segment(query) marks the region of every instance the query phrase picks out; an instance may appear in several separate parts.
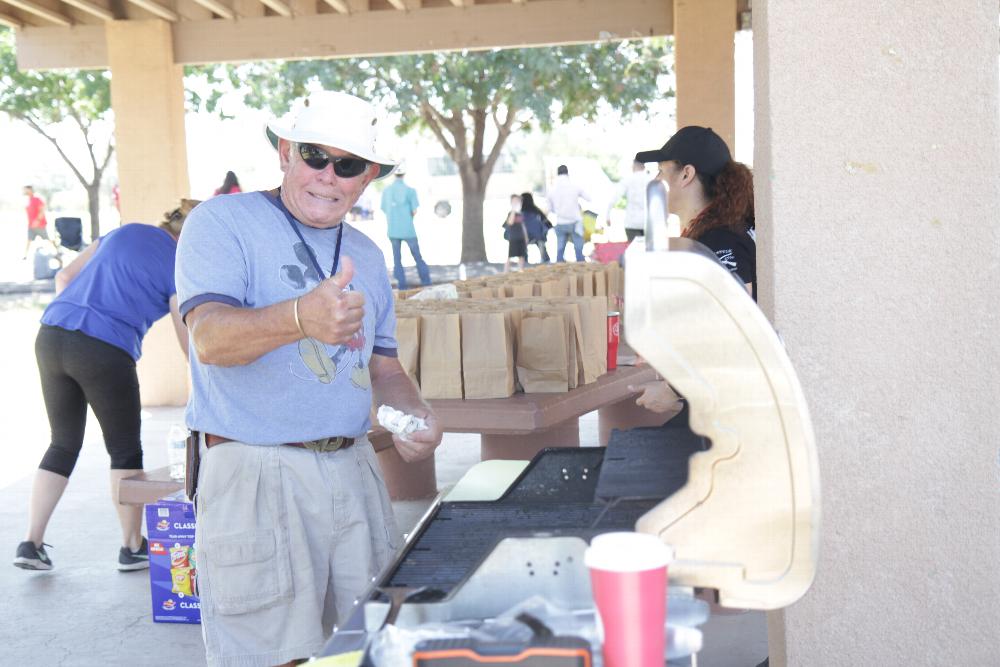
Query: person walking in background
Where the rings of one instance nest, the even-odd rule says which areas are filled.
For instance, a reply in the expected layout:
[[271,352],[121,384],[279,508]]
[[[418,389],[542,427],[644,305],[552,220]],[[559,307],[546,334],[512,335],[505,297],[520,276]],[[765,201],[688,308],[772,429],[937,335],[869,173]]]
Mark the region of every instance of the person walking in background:
[[564,253],[567,242],[572,241],[577,261],[583,261],[583,225],[580,206],[580,200],[590,203],[588,195],[570,180],[568,169],[567,165],[560,165],[557,169],[557,177],[548,194],[550,212],[555,216],[555,228],[557,240],[557,262],[564,262]]
[[431,284],[429,269],[421,255],[413,220],[419,204],[416,190],[404,182],[405,168],[401,165],[395,170],[395,181],[384,190],[381,197],[381,209],[386,215],[388,226],[388,235],[392,245],[394,268],[394,276],[399,290],[407,289],[407,281],[401,258],[401,244],[406,243],[415,262],[422,285],[426,286]]
[[32,185],[26,185],[23,189],[23,194],[27,198],[26,211],[28,223],[26,244],[23,259],[26,258],[32,242],[35,238],[41,238],[52,243],[48,235],[47,228],[47,220],[45,215],[46,207],[45,202],[35,193]]
[[532,194],[525,192],[520,195],[521,214],[527,234],[528,244],[534,245],[540,250],[541,262],[546,263],[551,262],[546,246],[548,231],[552,226],[545,214],[538,207],[535,203]]
[[242,191],[237,177],[233,171],[227,171],[227,172],[222,185],[214,191],[214,196],[228,194],[241,193]]
[[528,235],[521,212],[522,204],[522,198],[516,194],[511,196],[511,207],[503,224],[504,228],[504,238],[508,240],[508,256],[504,268],[504,272],[509,272],[511,268],[511,259],[518,259],[518,270],[523,270],[527,264],[527,245]]
[[650,180],[645,171],[645,165],[638,161],[633,161],[632,173],[617,184],[608,205],[606,219],[610,222],[611,211],[614,205],[624,196],[626,200],[624,223],[627,241],[630,242],[635,238],[644,234],[646,219],[646,209],[647,187]]
[[56,296],[42,316],[35,347],[43,397],[51,431],[51,441],[34,479],[29,508],[29,527],[25,540],[18,545],[13,565],[23,569],[48,570],[54,567],[43,542],[47,524],[67,485],[83,444],[88,405],[98,419],[111,460],[110,482],[112,500],[121,525],[123,545],[118,553],[118,569],[123,571],[148,568],[147,540],[141,534],[142,506],[118,504],[118,482],[143,470],[143,455],[140,438],[141,407],[136,367],[144,337],[151,324],[170,311],[178,342],[187,354],[187,332],[179,316],[174,279],[174,262],[180,230],[188,213],[198,202],[184,199],[180,207],[169,213],[159,227],[140,223],[125,224],[97,240],[55,276]]

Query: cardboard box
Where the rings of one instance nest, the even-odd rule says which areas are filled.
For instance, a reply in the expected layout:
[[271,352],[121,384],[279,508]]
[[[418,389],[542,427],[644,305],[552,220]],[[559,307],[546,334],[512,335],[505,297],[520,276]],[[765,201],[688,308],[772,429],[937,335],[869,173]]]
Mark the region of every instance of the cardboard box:
[[146,517],[149,547],[151,600],[154,622],[199,624],[201,619],[200,601],[197,595],[197,562],[194,551],[195,531],[195,514],[193,504],[187,501],[183,491],[178,491],[155,503],[146,505]]

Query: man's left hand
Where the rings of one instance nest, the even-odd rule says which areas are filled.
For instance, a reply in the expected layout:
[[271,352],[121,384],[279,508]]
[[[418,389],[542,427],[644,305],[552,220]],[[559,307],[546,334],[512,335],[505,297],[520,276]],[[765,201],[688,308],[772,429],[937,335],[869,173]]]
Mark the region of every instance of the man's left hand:
[[426,421],[427,429],[416,431],[406,436],[394,435],[393,440],[400,455],[407,462],[415,462],[426,458],[432,455],[435,449],[441,442],[443,433],[437,419],[432,413],[419,415]]

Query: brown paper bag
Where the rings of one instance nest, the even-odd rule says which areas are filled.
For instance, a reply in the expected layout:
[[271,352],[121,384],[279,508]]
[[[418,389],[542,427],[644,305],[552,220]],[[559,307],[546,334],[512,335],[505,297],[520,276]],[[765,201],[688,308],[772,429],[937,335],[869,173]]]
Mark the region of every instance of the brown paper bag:
[[463,398],[460,315],[456,312],[427,312],[420,315],[420,368],[421,392],[424,398],[430,399]]
[[558,392],[568,391],[566,355],[566,340],[567,336],[565,320],[560,312],[530,311],[523,314],[518,333],[518,357],[516,361],[518,379],[527,393]]
[[561,311],[566,321],[567,333],[567,368],[569,389],[573,389],[584,383],[587,375],[584,371],[585,355],[585,347],[583,339],[583,329],[580,314],[580,307],[576,304],[561,299],[552,301],[558,305],[554,306]]
[[589,297],[577,299],[581,306],[581,319],[583,324],[586,353],[588,376],[585,382],[592,382],[607,372],[607,302],[605,297]]
[[398,345],[398,358],[404,370],[419,388],[419,366],[420,360],[419,356],[420,348],[419,342],[420,326],[420,317],[412,315],[397,316],[396,327],[396,337]]
[[500,398],[511,396],[515,391],[513,343],[509,317],[500,311],[486,312],[461,312],[462,346],[462,367],[465,399]]
[[554,277],[554,276],[536,284],[539,288],[537,295],[543,297],[565,297],[569,295],[569,280],[565,277]]
[[583,357],[582,328],[580,322],[579,307],[574,303],[570,303],[566,300],[556,299],[535,299],[530,302],[528,306],[532,312],[539,312],[552,311],[561,313],[565,320],[566,339],[565,343],[566,347],[567,381],[569,390],[575,388],[582,382],[583,372],[581,365]]
[[606,271],[602,269],[593,273],[594,287],[594,296],[608,296],[608,284]]
[[508,295],[514,298],[529,297],[533,296],[534,282],[530,281],[519,281],[517,282],[508,283],[509,290],[510,294]]

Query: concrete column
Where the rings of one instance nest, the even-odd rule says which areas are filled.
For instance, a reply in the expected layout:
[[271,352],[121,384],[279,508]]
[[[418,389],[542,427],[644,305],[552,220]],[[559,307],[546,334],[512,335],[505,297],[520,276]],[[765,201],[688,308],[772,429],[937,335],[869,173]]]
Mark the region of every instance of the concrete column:
[[[184,124],[183,68],[173,63],[171,24],[161,20],[142,21],[112,21],[105,24],[107,48],[112,77],[111,87],[112,105],[115,116],[115,137],[121,193],[122,220],[154,224],[160,222],[165,212],[177,206],[180,198],[188,196],[189,190]],[[143,404],[148,405],[182,405],[187,398],[187,367],[167,317],[153,326],[145,340],[143,354],[138,368]]]
[[734,36],[737,25],[737,0],[674,0],[674,30],[677,109],[677,127],[696,125],[712,127],[727,143],[731,150],[735,150],[735,93]]
[[823,4],[784,0],[757,0],[753,5],[756,99],[755,159],[760,303],[784,338],[810,403],[821,465],[823,519],[819,568],[813,588],[799,603],[769,617],[771,665],[996,665],[999,636],[996,607],[1000,596],[1000,513],[996,425],[1000,422],[998,303],[1000,299],[1000,139],[998,92],[998,18],[996,1],[881,3],[859,0]]

